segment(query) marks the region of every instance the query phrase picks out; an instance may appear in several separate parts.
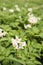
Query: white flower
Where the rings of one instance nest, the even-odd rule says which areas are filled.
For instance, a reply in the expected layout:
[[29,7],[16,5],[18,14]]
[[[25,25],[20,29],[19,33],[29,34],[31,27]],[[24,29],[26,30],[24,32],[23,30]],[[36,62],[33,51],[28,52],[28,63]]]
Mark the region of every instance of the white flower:
[[16,3],[15,7],[18,8],[18,5]]
[[3,37],[2,29],[0,29],[0,37]]
[[21,19],[21,16],[19,16],[19,19]]
[[24,41],[25,42],[21,42],[21,44],[23,47],[26,46],[26,42]]
[[28,21],[33,24],[36,24],[39,20],[39,18],[34,16],[32,13],[31,15],[29,15]]
[[28,15],[28,17],[32,14],[30,12],[26,15]]
[[32,8],[28,8],[28,11],[31,12],[32,12]]
[[38,16],[38,20],[41,20],[40,16],[39,18]]
[[27,25],[24,24],[25,29],[30,28],[31,28],[31,24],[27,24]]
[[[6,34],[9,34],[1,29],[0,30],[0,37],[6,36]],[[3,31],[3,32],[2,33],[2,31]]]
[[20,39],[17,35],[15,39],[12,38],[12,44],[14,48],[15,46],[15,49],[18,49],[18,45],[21,41],[21,37]]
[[3,11],[7,10],[6,9],[6,7],[3,7]]
[[2,31],[2,29],[0,29],[0,34]]
[[18,48],[17,40],[12,38],[12,44],[14,48],[15,46],[15,49],[19,49]]
[[3,33],[0,33],[0,37],[3,37]]
[[20,8],[18,7],[16,7],[16,9],[19,13],[20,12]]
[[24,47],[25,45],[26,47],[26,42],[24,41],[25,42],[21,42],[21,37],[20,39],[17,35],[15,39],[13,37],[12,40],[12,44],[15,49],[23,49]]
[[25,42],[21,42],[19,46],[19,49],[24,49],[25,45],[26,47],[26,42],[24,41]]
[[20,39],[17,35],[16,37],[17,43],[20,43],[21,39],[21,37]]
[[3,34],[3,36],[6,36],[7,33],[8,35],[8,33],[4,31]]
[[19,12],[20,12],[20,9],[18,5],[15,5],[16,10]]
[[9,12],[12,13],[14,12],[14,9],[9,9]]

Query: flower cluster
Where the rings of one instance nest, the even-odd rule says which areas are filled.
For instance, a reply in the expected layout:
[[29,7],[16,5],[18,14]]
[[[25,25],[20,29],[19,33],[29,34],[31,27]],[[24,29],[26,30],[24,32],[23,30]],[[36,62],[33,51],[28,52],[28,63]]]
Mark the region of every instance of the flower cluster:
[[13,37],[12,40],[12,44],[15,49],[24,49],[25,45],[26,47],[26,42],[24,41],[25,42],[20,41],[23,40],[17,36],[16,36],[15,40]]
[[[24,28],[27,29],[32,27],[32,24],[37,24],[37,22],[38,22],[42,19],[39,17],[34,16],[34,14],[32,14],[33,9],[32,8],[28,8],[28,13],[29,11],[28,16],[28,24],[25,24],[24,22]],[[16,36],[15,40],[14,38],[11,39],[13,47],[16,49],[24,49],[25,45],[26,47],[26,42],[24,42],[26,41],[22,42],[22,39],[17,36]],[[12,9],[13,8],[7,10],[11,13],[14,13],[14,11],[17,10],[15,11],[20,12],[21,11],[18,5],[15,5],[15,9],[16,10]],[[2,37],[6,35],[8,33],[4,31],[5,32],[1,32],[4,30],[0,29],[0,37]],[[21,19],[22,21],[22,16],[21,15],[18,16],[20,21]],[[3,7],[3,11],[4,11],[8,8],[5,7]]]
[[32,14],[27,15],[29,16],[28,20],[31,24],[35,24],[42,18],[36,17]]
[[34,14],[32,14],[33,9],[32,8],[28,8],[28,13],[29,11],[28,16],[28,24],[24,24],[24,28],[27,29],[32,27],[32,24],[36,24],[42,19],[39,17],[34,16]]
[[[23,40],[17,36],[16,35],[16,39],[13,38],[11,39],[13,47],[15,47],[15,49],[24,49],[25,45],[26,47],[26,42],[24,41],[25,42],[20,41]],[[5,34],[9,34],[1,29],[0,30],[0,36],[1,38],[5,36],[7,35]]]

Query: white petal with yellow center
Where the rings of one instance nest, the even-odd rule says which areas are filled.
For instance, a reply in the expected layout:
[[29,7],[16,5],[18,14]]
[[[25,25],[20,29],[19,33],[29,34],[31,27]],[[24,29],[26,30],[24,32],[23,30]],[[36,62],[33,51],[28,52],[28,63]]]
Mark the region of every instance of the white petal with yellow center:
[[16,39],[13,39],[12,37],[12,44],[15,49],[18,49],[18,45]]

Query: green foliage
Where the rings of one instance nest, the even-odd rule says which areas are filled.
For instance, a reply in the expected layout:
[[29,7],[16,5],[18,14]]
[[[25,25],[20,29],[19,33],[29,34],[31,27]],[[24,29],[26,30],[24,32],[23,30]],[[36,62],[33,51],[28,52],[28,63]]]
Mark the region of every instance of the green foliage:
[[[2,31],[5,31],[9,33],[4,37],[0,38],[0,65],[43,65],[43,61],[41,63],[41,57],[42,59],[43,60],[43,11],[41,7],[38,11],[38,8],[37,10],[33,10],[33,14],[37,15],[35,16],[40,16],[42,18],[40,22],[34,25],[31,26],[33,27],[29,29],[25,29],[24,27],[24,24],[28,24],[28,20],[27,22],[28,16],[27,18],[28,10],[27,12],[28,7],[36,7],[41,5],[39,4],[43,4],[43,1],[42,3],[43,0],[37,0],[38,1],[32,0],[24,0],[26,1],[22,0],[23,1],[19,0],[15,1],[17,0],[10,0],[12,1],[8,0],[1,0],[0,3],[0,28],[4,30]],[[22,41],[26,41],[26,47],[23,49],[17,49],[19,50],[14,49],[14,47],[12,45],[11,38],[15,38],[16,35],[20,37],[21,39],[22,37]],[[17,4],[20,6],[21,10],[20,12],[14,11],[14,13],[10,13],[8,10],[11,8],[13,8],[15,11],[15,9],[14,5]],[[5,12],[1,9],[4,7],[8,8],[7,9]],[[27,7],[24,6],[27,4]],[[24,7],[23,11],[22,8],[22,7]],[[21,19],[18,17],[21,16]]]

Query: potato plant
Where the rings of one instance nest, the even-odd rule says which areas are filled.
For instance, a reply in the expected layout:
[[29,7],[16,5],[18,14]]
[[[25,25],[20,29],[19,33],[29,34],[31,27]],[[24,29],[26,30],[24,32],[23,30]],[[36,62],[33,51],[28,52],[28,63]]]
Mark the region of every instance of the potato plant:
[[0,65],[43,65],[43,0],[39,0],[35,1],[36,0],[16,0],[18,1],[14,0],[0,0]]

